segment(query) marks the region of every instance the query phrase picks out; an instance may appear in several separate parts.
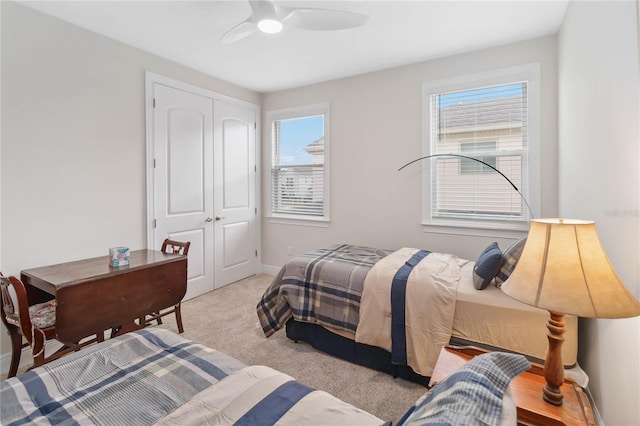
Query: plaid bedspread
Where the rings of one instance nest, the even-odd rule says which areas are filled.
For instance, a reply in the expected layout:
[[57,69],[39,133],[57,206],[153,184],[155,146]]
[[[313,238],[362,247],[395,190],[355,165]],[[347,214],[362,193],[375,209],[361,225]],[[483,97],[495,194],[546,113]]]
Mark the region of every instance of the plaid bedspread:
[[97,425],[150,425],[182,405],[188,400],[233,372],[246,366],[242,363],[222,353],[185,339],[169,331],[161,329],[147,329],[121,336],[87,348],[11,379],[0,382],[0,425],[38,424]]
[[345,244],[339,244],[309,252],[293,259],[283,266],[257,305],[257,312],[264,334],[268,337],[279,329],[293,316],[297,321],[314,323],[355,333],[359,320],[359,308],[364,279],[373,265],[392,251]]
[[494,352],[481,355],[474,358],[433,388],[417,401],[407,412],[398,424],[402,426],[455,425],[481,426],[501,424],[504,393],[514,377],[532,367],[523,355],[498,352]]
[[228,376],[205,390],[153,426],[174,426],[178,425],[257,426],[265,425],[296,426],[310,425],[314,426],[327,425],[355,425],[360,426],[390,424],[323,391],[315,390],[297,381],[285,374],[265,366],[249,366]]

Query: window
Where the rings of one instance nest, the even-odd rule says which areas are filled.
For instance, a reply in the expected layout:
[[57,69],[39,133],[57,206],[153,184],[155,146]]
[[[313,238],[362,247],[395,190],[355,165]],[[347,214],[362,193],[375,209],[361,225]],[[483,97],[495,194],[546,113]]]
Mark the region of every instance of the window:
[[328,221],[328,151],[329,147],[328,132],[328,105],[323,104],[267,112],[267,122],[271,132],[270,151],[270,201],[269,216],[273,218],[315,221]]
[[[537,130],[538,66],[533,65],[423,84],[424,155],[434,155],[423,173],[423,221],[425,225],[492,229],[525,229],[531,216],[530,208],[532,195],[536,194],[538,170],[537,164],[538,152]],[[536,195],[533,205],[538,204]],[[517,192],[509,181],[518,188]]]

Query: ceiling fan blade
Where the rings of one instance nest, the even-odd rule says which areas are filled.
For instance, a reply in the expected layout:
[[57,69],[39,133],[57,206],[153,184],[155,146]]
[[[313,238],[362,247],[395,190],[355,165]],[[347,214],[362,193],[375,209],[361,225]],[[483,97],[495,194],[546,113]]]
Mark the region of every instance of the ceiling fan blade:
[[279,15],[279,7],[274,0],[248,0],[252,11],[252,18],[257,21],[261,19],[269,18],[274,19]]
[[221,37],[220,42],[222,44],[229,44],[238,41],[247,37],[253,34],[258,30],[256,24],[249,20],[248,20],[241,23],[230,30]]
[[284,21],[286,25],[295,28],[307,30],[326,31],[348,29],[358,27],[364,24],[368,17],[363,14],[353,12],[325,9],[299,8],[286,8],[282,7],[283,12],[288,12]]

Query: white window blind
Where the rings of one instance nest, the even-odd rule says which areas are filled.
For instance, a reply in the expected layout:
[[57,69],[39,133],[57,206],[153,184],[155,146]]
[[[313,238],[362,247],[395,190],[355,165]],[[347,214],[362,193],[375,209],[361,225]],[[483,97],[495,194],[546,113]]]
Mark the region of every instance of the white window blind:
[[456,157],[440,156],[435,158],[431,171],[431,217],[436,218],[512,221],[528,220],[528,210],[520,195],[496,169],[505,175],[526,197],[527,175],[528,131],[527,82],[515,82],[507,84],[433,94],[429,97],[430,110],[430,154],[453,154],[471,157],[480,161]]
[[292,216],[321,217],[325,216],[325,120],[324,114],[282,119],[271,120],[271,213],[275,216]]

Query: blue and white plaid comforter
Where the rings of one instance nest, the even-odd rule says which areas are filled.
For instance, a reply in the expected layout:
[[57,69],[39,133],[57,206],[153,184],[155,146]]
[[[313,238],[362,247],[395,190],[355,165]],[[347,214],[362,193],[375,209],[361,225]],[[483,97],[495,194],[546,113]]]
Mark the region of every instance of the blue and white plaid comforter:
[[147,425],[152,424],[180,406],[197,394],[232,373],[243,368],[244,364],[222,353],[185,339],[169,331],[161,329],[148,329],[132,333],[89,347],[11,379],[0,382],[0,421],[2,425],[38,424]]
[[16,377],[0,383],[0,425],[42,424],[124,426],[162,426],[195,425],[245,426],[346,424],[353,425],[382,425],[382,420],[327,393],[309,388],[284,374],[264,366],[247,366],[229,356],[183,338],[165,329],[147,329],[124,335],[85,349]]
[[459,425],[472,426],[487,426],[501,424],[504,393],[514,377],[530,368],[531,364],[523,355],[500,352],[494,352],[480,355],[474,358],[433,388],[417,401],[407,412],[399,422],[400,426],[455,426]]

